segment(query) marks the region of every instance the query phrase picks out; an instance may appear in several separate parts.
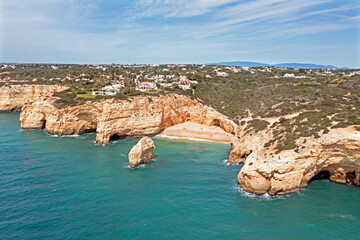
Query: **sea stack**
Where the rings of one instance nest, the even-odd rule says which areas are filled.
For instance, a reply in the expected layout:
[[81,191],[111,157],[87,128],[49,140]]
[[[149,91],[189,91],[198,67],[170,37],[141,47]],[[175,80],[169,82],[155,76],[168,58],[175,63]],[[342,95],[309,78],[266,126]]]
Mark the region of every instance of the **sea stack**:
[[155,146],[153,141],[148,137],[144,137],[139,140],[139,141],[131,150],[128,155],[129,159],[129,165],[131,168],[135,168],[141,164],[147,163],[150,159],[154,158],[154,154]]

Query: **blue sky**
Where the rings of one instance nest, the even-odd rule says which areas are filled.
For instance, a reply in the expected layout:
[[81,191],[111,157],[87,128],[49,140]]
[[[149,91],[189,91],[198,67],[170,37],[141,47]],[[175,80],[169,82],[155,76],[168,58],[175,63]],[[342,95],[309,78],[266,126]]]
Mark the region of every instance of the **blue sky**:
[[0,0],[0,62],[102,63],[202,63],[239,60],[271,63],[292,62],[331,64],[339,66],[360,67],[360,2],[356,0],[135,0],[131,1],[120,0]]

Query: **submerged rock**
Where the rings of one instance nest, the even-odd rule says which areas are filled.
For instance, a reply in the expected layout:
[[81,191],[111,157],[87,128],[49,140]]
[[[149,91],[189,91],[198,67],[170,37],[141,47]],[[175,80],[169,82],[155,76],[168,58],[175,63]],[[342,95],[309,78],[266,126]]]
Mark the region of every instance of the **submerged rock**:
[[141,164],[147,163],[150,159],[154,158],[154,154],[155,146],[153,141],[148,137],[143,137],[131,150],[128,155],[129,157],[129,164],[131,168],[135,168]]

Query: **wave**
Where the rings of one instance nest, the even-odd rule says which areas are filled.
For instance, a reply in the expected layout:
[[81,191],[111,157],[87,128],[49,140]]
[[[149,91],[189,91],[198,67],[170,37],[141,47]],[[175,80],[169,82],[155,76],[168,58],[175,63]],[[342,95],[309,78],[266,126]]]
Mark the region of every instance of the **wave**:
[[44,131],[48,136],[53,137],[66,137],[64,138],[68,137],[72,137],[76,138],[82,136],[78,134],[67,135],[63,135],[51,134]]
[[[141,164],[133,169],[141,168],[145,168],[149,167],[149,163],[152,162],[156,161],[157,160],[156,156],[155,158],[149,160],[147,163]],[[123,166],[123,168],[131,168],[128,163],[124,163]],[[121,153],[121,157],[123,155],[127,157],[126,155],[122,154]]]
[[330,214],[332,215],[328,215],[328,217],[335,218],[339,218],[348,219],[355,220],[355,217],[349,214]]
[[146,168],[147,166],[147,164],[141,164],[138,166],[134,168],[131,168],[128,163],[124,163],[126,164],[123,164],[123,168],[133,169],[142,168]]
[[249,198],[257,200],[265,201],[269,201],[281,199],[286,199],[287,197],[287,195],[276,195],[272,196],[267,193],[263,194],[264,195],[259,195],[252,193],[247,192],[236,184],[236,186],[234,187],[236,191],[240,193],[243,196],[241,197]]
[[228,159],[224,159],[223,161],[222,159],[223,164],[227,166],[243,166],[243,163],[230,163],[232,164],[228,163],[227,164]]
[[76,138],[81,136],[77,134],[76,134],[72,134],[74,135],[63,135],[59,137],[73,137]]

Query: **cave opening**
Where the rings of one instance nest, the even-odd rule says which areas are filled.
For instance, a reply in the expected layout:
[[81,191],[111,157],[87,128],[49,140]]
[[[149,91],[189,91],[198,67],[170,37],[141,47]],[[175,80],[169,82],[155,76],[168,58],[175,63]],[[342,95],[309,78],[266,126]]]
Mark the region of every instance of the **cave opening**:
[[346,182],[352,184],[354,184],[354,179],[355,181],[356,177],[355,171],[351,171],[353,172],[347,172],[346,175]]
[[214,119],[211,124],[211,126],[214,126],[221,127],[220,122],[218,119]]
[[125,138],[123,137],[122,137],[117,134],[113,134],[110,138],[110,142],[116,141],[117,140]]
[[321,171],[313,177],[310,181],[311,182],[317,180],[326,180],[330,179],[330,175],[329,171],[325,170],[324,170],[322,171]]
[[46,125],[46,120],[43,120],[42,123],[41,129],[45,129]]
[[240,158],[247,160],[245,159],[252,153],[252,149],[251,151],[245,152]]

